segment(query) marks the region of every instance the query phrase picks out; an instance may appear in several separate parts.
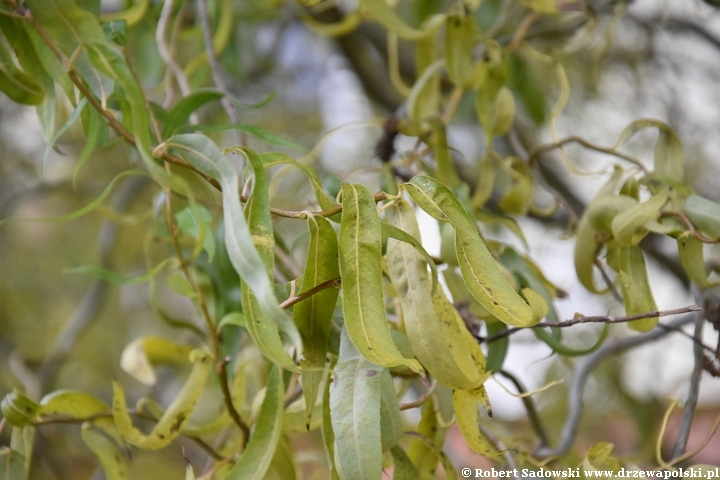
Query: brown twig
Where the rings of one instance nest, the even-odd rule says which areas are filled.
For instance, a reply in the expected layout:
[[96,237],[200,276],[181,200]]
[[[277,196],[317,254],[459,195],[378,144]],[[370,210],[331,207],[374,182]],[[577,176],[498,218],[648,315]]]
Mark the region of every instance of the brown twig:
[[424,404],[430,396],[432,396],[434,392],[437,385],[437,381],[433,380],[426,392],[422,396],[416,400],[412,402],[404,403],[400,405],[400,410],[402,411],[411,409],[416,408]]
[[556,142],[540,145],[532,149],[529,153],[529,161],[531,165],[541,155],[562,147],[567,144],[572,143],[576,143],[588,149],[615,156],[631,163],[635,165],[645,173],[649,173],[648,169],[641,161],[636,158],[618,151],[613,148],[600,146],[592,143],[581,137],[575,136],[570,136]]
[[[545,447],[549,445],[549,438],[538,413],[534,401],[531,396],[522,396],[521,399],[526,409],[531,426],[538,436],[539,440],[539,448]],[[519,393],[523,394],[527,392],[527,390],[518,378],[506,371],[502,370],[497,373],[511,381]]]
[[335,278],[330,280],[323,282],[319,284],[305,292],[287,299],[280,304],[280,308],[286,309],[295,304],[300,302],[321,291],[328,288],[340,288],[341,282],[341,278]]
[[609,275],[605,266],[600,260],[596,258],[594,263],[600,271],[603,279],[615,300],[622,304],[623,303],[623,299]]
[[674,211],[666,211],[661,213],[661,217],[668,216],[673,216],[679,218],[686,226],[694,237],[703,243],[714,244],[720,242],[720,239],[715,239],[707,237],[698,232],[690,220],[687,216],[680,212]]
[[681,308],[671,310],[650,312],[622,317],[602,316],[583,316],[570,320],[558,322],[544,322],[528,327],[514,327],[483,339],[484,343],[491,343],[523,330],[538,328],[561,327],[559,328],[568,327],[578,324],[589,323],[603,323],[610,324],[625,323],[636,320],[655,317],[661,317],[681,314],[695,312],[703,309],[696,305],[692,305]]
[[529,29],[535,21],[541,18],[542,14],[536,11],[534,11],[527,14],[523,19],[520,24],[517,28],[514,34],[510,43],[506,47],[507,51],[511,53],[515,51],[520,45],[526,36]]

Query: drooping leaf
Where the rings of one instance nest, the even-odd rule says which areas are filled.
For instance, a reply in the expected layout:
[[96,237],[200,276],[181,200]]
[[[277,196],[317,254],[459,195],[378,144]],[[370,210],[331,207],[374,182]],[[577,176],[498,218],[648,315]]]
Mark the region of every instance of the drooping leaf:
[[230,130],[238,130],[252,135],[266,143],[272,145],[299,151],[303,153],[308,153],[306,148],[296,143],[281,137],[264,128],[255,125],[247,124],[229,124],[225,125],[186,125],[176,128],[175,131],[182,131],[195,130],[209,132],[220,132]]
[[2,448],[0,451],[0,480],[26,480],[27,476],[27,472],[25,466],[23,456],[16,451],[6,448]]
[[191,355],[191,360],[194,364],[191,372],[183,387],[149,434],[146,435],[133,426],[131,418],[128,414],[124,391],[118,382],[113,382],[113,416],[117,427],[123,437],[130,443],[141,448],[149,450],[158,450],[168,445],[180,434],[183,427],[187,422],[205,386],[212,367],[212,357],[206,352],[195,350]]
[[146,273],[135,277],[125,277],[121,275],[103,268],[92,265],[86,265],[64,270],[64,273],[89,273],[107,282],[117,285],[132,285],[146,282],[155,276],[171,259],[169,258],[164,260],[156,265]]
[[[296,304],[293,313],[293,317],[303,339],[304,351],[304,358],[301,362],[301,374],[307,414],[306,423],[309,427],[312,418],[313,408],[316,402],[326,360],[332,318],[339,292],[336,288],[327,288]],[[301,293],[325,282],[339,277],[337,234],[328,220],[318,216],[308,216],[310,239]]]
[[425,24],[422,29],[416,29],[406,24],[390,7],[384,0],[361,0],[361,4],[372,16],[376,20],[389,30],[398,35],[398,37],[410,40],[416,40],[426,36],[434,32],[438,27],[444,23],[445,19],[445,15],[437,15],[428,20]]
[[334,380],[330,387],[330,411],[335,441],[335,455],[339,462],[336,466],[341,472],[341,477],[357,480],[376,479],[381,477],[382,468],[381,419],[380,409],[381,401],[381,379],[383,368],[371,363],[360,354],[351,341],[346,329],[343,329],[341,336],[340,356],[334,371]]
[[503,212],[513,214],[526,215],[532,203],[533,181],[532,171],[530,167],[527,163],[516,157],[510,157],[505,164],[506,166],[505,171],[509,174],[511,181],[511,185],[503,194],[498,202],[498,206]]
[[91,108],[86,110],[87,118],[86,142],[73,170],[73,174],[72,178],[73,182],[73,187],[75,187],[78,174],[81,169],[87,161],[101,138],[102,133],[102,129],[105,124],[100,114],[97,110]]
[[680,259],[683,268],[690,279],[701,287],[712,287],[714,283],[709,281],[704,259],[704,244],[694,236],[688,233],[677,239]]
[[16,427],[21,427],[32,421],[40,406],[16,390],[13,390],[4,397],[0,403],[0,410],[4,419],[7,419],[7,422]]
[[399,446],[395,446],[390,450],[393,458],[394,472],[393,480],[416,480],[420,478],[417,470],[403,449]]
[[[657,306],[649,282],[644,257],[641,249],[636,246],[621,246],[619,254],[619,276],[627,315],[632,315],[657,311]],[[658,322],[658,316],[634,321],[628,323],[628,327],[641,332],[650,331]]]
[[383,303],[381,261],[381,229],[374,199],[365,186],[342,184],[342,203],[343,207],[339,237],[339,247],[340,269],[343,289],[342,304],[349,336],[363,356],[377,365],[390,367],[404,365],[417,372],[422,372],[422,368],[416,360],[403,357],[392,340]]
[[263,480],[296,480],[298,477],[299,469],[293,452],[291,443],[288,436],[282,436],[280,440],[267,472]]
[[402,419],[397,396],[393,382],[389,370],[383,369],[380,380],[380,422],[382,451],[387,451],[396,445],[400,438],[403,430]]
[[[528,326],[538,322],[542,318],[536,318],[533,313],[533,308],[521,298],[503,276],[487,248],[480,238],[476,228],[455,196],[443,185],[431,177],[417,176],[404,185],[410,195],[417,204],[430,215],[438,220],[451,223],[455,229],[457,258],[467,287],[478,302],[501,321],[514,326]],[[535,296],[527,300],[536,300]]]
[[468,78],[473,74],[473,62],[476,45],[477,26],[473,17],[468,15],[456,14],[452,14],[447,17],[445,36],[445,55],[447,63],[448,74],[455,84],[468,88],[472,86],[467,84]]
[[682,141],[676,132],[668,125],[661,121],[650,119],[640,119],[633,122],[625,128],[619,137],[617,145],[627,140],[637,132],[645,128],[652,127],[658,128],[659,136],[655,146],[655,154],[654,159],[655,167],[655,171],[661,179],[679,183],[684,182],[684,150]]
[[644,226],[647,221],[658,219],[663,208],[670,198],[670,192],[666,190],[652,197],[648,201],[631,206],[614,217],[611,225],[614,238],[620,243],[624,245],[636,245],[647,235],[648,231]]
[[105,23],[120,20],[124,20],[127,24],[128,27],[132,27],[139,23],[145,16],[148,11],[151,4],[151,0],[138,0],[130,7],[121,11],[113,13],[102,14],[100,17],[101,22]]
[[491,458],[497,457],[501,454],[484,433],[480,430],[479,423],[478,403],[480,399],[473,391],[461,390],[455,390],[453,393],[453,406],[458,426],[469,446],[478,454]]
[[81,432],[82,438],[98,459],[105,473],[107,480],[123,480],[127,479],[127,465],[122,453],[119,450],[117,445],[102,431],[93,426],[91,422],[86,422],[82,425]]
[[212,263],[215,252],[215,244],[212,232],[212,218],[209,212],[202,205],[196,205],[195,208],[189,206],[174,215],[181,230],[191,235],[199,241],[205,251],[208,255],[208,261]]
[[334,378],[328,378],[324,386],[323,393],[322,407],[323,411],[322,430],[322,437],[325,450],[326,458],[329,468],[331,480],[340,480],[335,463],[335,436],[333,431],[330,399],[331,387],[335,380]]
[[41,87],[29,74],[18,68],[13,60],[12,56],[3,43],[0,42],[0,90],[12,100],[15,102],[26,105],[37,105],[41,103],[43,99],[44,93]]
[[[457,324],[462,322],[454,308],[445,297],[444,293],[440,287],[433,293],[430,278],[424,258],[409,244],[390,239],[387,248],[387,260],[389,276],[399,296],[403,312],[405,327],[413,351],[426,369],[441,383],[453,388],[475,388],[481,383],[482,379],[468,348],[462,333],[463,326]],[[419,240],[420,234],[413,210],[407,202],[400,200],[387,209],[388,221],[415,238]]]
[[268,204],[262,164],[254,152],[246,151],[254,167],[256,179],[252,202],[255,213],[252,220],[253,231],[249,228],[238,197],[239,181],[237,172],[212,141],[206,137],[198,134],[180,134],[172,137],[166,141],[163,147],[187,160],[202,173],[219,181],[222,187],[225,234],[225,245],[232,264],[242,280],[244,313],[248,330],[257,346],[269,359],[289,370],[297,371],[298,367],[286,352],[279,335],[279,326],[291,338],[300,351],[302,345],[299,334],[287,313],[280,309],[268,272],[274,258],[272,229]]
[[[425,444],[428,448],[430,455],[433,459],[436,466],[438,459],[443,467],[446,480],[457,480],[457,473],[453,464],[449,457],[443,452],[441,448],[437,447],[435,442],[425,436],[410,433],[409,435]],[[421,479],[430,478],[437,478],[435,474],[435,466],[433,466],[431,471],[429,473],[433,476],[423,476],[423,471],[419,469],[420,477]]]
[[225,480],[262,480],[270,465],[280,440],[282,424],[284,387],[278,366],[272,366],[269,376],[265,396],[252,434],[246,448],[237,464],[233,468]]

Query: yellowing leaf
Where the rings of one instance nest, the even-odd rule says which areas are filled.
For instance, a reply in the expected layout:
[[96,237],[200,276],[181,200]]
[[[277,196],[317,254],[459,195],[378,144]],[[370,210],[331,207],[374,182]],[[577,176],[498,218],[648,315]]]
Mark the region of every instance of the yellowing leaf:
[[342,184],[342,202],[343,206],[339,239],[340,269],[343,289],[342,302],[348,334],[356,347],[365,358],[377,365],[390,367],[404,365],[417,372],[422,372],[422,368],[416,360],[403,357],[392,340],[383,303],[381,261],[381,229],[374,199],[365,186]]
[[[657,311],[657,307],[649,283],[643,254],[641,249],[635,245],[628,247],[620,247],[619,258],[619,276],[622,289],[626,312],[628,315],[632,315]],[[654,328],[658,321],[658,316],[629,322],[629,327],[640,332],[645,332]]]
[[463,436],[474,451],[479,454],[490,458],[494,458],[502,454],[497,449],[480,429],[479,424],[478,399],[475,393],[464,390],[455,390],[453,393],[453,406],[458,426]]
[[180,434],[183,427],[187,422],[199,398],[202,393],[212,367],[212,358],[208,353],[196,350],[192,354],[194,366],[182,389],[149,434],[145,435],[132,425],[132,421],[127,411],[127,406],[123,389],[118,382],[113,381],[113,414],[117,428],[125,439],[130,443],[141,448],[151,450],[158,450],[168,445]]
[[700,286],[705,288],[713,286],[713,282],[709,281],[704,259],[704,244],[690,233],[683,235],[677,240],[680,258],[683,268],[690,279]]
[[105,473],[107,480],[125,480],[127,477],[127,465],[123,453],[118,450],[118,446],[107,436],[101,431],[92,426],[91,422],[86,422],[82,425],[81,434],[83,440],[97,457]]
[[[513,326],[528,326],[538,322],[541,318],[534,318],[533,308],[521,298],[504,277],[494,259],[481,239],[473,222],[464,210],[455,196],[443,185],[431,177],[417,176],[404,185],[410,195],[417,204],[430,215],[438,220],[452,223],[455,229],[457,258],[466,284],[471,293],[479,303],[501,321]],[[528,301],[534,301],[537,297],[530,297]],[[538,306],[538,312],[543,307]]]
[[611,226],[614,238],[620,243],[624,245],[636,245],[647,235],[648,231],[643,225],[650,220],[656,220],[659,218],[663,208],[670,198],[670,192],[666,190],[659,194],[655,195],[645,202],[634,205],[619,213],[612,221]]

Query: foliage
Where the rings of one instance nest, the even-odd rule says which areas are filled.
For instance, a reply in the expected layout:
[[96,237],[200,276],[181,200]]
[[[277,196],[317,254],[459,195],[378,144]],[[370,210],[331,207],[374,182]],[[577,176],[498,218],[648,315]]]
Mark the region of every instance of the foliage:
[[[3,0],[0,4],[0,90],[15,103],[35,106],[48,143],[44,161],[61,136],[79,120],[86,138],[72,177],[74,181],[93,151],[127,146],[127,160],[99,198],[75,212],[43,221],[70,221],[101,207],[116,183],[149,178],[153,209],[141,222],[148,273],[127,277],[123,259],[71,269],[120,286],[148,282],[157,318],[177,329],[178,337],[143,335],[126,345],[119,361],[124,371],[146,385],[158,385],[158,368],[169,366],[184,383],[174,394],[144,394],[133,409],[126,401],[127,378],[112,381],[112,402],[79,391],[55,390],[37,399],[15,389],[2,400],[3,426],[12,426],[12,443],[0,455],[3,478],[27,479],[36,460],[33,437],[51,424],[75,424],[109,480],[126,479],[132,450],[164,450],[183,437],[196,443],[211,466],[196,477],[200,464],[187,465],[186,478],[298,478],[300,457],[288,440],[299,433],[323,442],[326,458],[320,460],[331,478],[379,479],[392,465],[395,478],[433,478],[440,464],[447,479],[456,476],[451,460],[442,450],[449,425],[454,422],[473,451],[505,466],[539,469],[553,456],[558,467],[582,466],[583,470],[633,468],[632,462],[613,458],[609,444],[598,444],[588,452],[551,450],[541,424],[532,420],[541,447],[537,450],[527,435],[512,435],[495,420],[484,384],[491,375],[501,373],[510,335],[528,327],[560,357],[590,355],[604,343],[610,326],[590,349],[578,350],[563,342],[561,327],[583,322],[626,323],[637,332],[654,332],[661,315],[695,311],[697,307],[659,313],[650,285],[641,241],[650,234],[674,239],[685,275],[701,289],[714,286],[705,267],[703,243],[716,243],[720,228],[720,205],[694,192],[684,178],[685,152],[679,135],[664,122],[642,118],[625,127],[612,147],[600,147],[578,137],[558,138],[555,125],[568,99],[568,80],[560,51],[571,35],[558,35],[544,52],[527,34],[533,22],[555,22],[558,32],[580,17],[572,35],[594,35],[592,5],[547,1],[421,1],[398,7],[384,0],[362,0],[345,12],[331,2],[129,1],[121,11],[106,14],[97,0]],[[376,152],[382,161],[383,192],[373,193],[364,183],[339,183],[315,164],[318,154],[270,129],[238,121],[248,110],[265,108],[275,94],[255,104],[244,104],[229,93],[221,70],[236,71],[232,64],[241,28],[289,15],[320,35],[343,38],[365,22],[379,23],[387,37],[389,78],[402,105],[387,121]],[[501,224],[526,241],[513,216],[552,217],[561,205],[577,240],[574,260],[579,281],[593,293],[622,292],[627,318],[589,317],[561,323],[552,301],[562,295],[530,257],[509,244],[485,239],[482,227]],[[572,142],[617,158],[612,176],[578,217],[561,194],[549,185],[542,164],[544,157]],[[486,138],[479,180],[468,179],[458,167],[447,127],[468,105]],[[532,146],[524,158],[503,148],[520,114],[550,128],[553,143]],[[306,177],[315,195],[310,209],[299,194],[289,210],[271,205],[274,187],[295,169]],[[191,301],[203,322],[201,326],[173,319],[154,300],[159,283]],[[658,130],[652,169],[619,149],[644,128]],[[422,210],[442,225],[441,258],[432,257],[423,247],[415,209]],[[561,89],[554,108],[537,78],[552,71]],[[399,46],[414,46],[414,75],[400,70]],[[399,134],[417,139],[416,147],[399,155],[393,143]],[[307,227],[307,235],[287,235],[277,221],[292,218],[294,232]],[[298,155],[247,147],[247,134],[268,146]],[[204,404],[220,406],[216,416],[197,420]],[[412,426],[400,412],[420,408],[422,418]],[[58,129],[55,115],[68,103],[73,111]],[[416,402],[401,403],[411,388],[421,396]],[[597,266],[604,271],[607,285],[597,286]],[[306,250],[304,269],[291,265]],[[225,150],[229,131],[240,141]],[[540,192],[553,196],[553,205],[542,204]],[[143,53],[158,38],[157,52]],[[530,397],[525,402],[532,417],[535,408]],[[607,276],[605,265],[617,273],[614,281]]]

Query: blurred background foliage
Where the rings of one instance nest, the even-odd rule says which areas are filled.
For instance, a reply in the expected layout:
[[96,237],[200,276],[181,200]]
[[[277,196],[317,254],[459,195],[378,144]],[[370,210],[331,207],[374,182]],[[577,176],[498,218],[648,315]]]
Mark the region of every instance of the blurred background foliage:
[[[167,287],[165,271],[156,277],[151,298],[148,283],[119,286],[66,270],[96,264],[127,277],[139,276],[172,252],[154,189],[143,177],[123,180],[100,207],[79,218],[62,222],[39,222],[20,219],[56,217],[75,211],[95,199],[118,174],[139,161],[135,152],[113,135],[102,139],[73,182],[73,172],[87,137],[76,121],[46,154],[48,139],[32,110],[0,96],[0,218],[10,218],[0,228],[0,397],[17,387],[33,400],[59,388],[82,390],[111,404],[111,379],[120,380],[129,398],[150,397],[166,405],[180,389],[185,373],[161,368],[157,385],[141,385],[119,367],[121,351],[136,337],[151,335],[198,343],[189,328],[177,328],[177,321],[201,328],[202,322],[190,300]],[[569,102],[556,123],[562,135],[579,134],[599,145],[612,145],[620,131],[635,118],[650,117],[669,123],[685,143],[687,183],[702,195],[719,203],[720,101],[720,18],[713,2],[660,0],[559,2],[484,0],[474,14],[479,27],[505,47],[517,39],[519,50],[510,57],[508,82],[518,106],[512,135],[496,139],[496,148],[502,152],[524,151],[550,139],[549,118],[561,92],[555,66],[542,59],[547,54],[564,65],[570,87]],[[374,152],[388,114],[402,111],[402,97],[389,79],[388,38],[379,23],[367,20],[335,37],[327,37],[329,26],[356,9],[354,1],[325,1],[310,7],[277,0],[210,0],[208,5],[220,63],[228,90],[246,106],[273,98],[260,108],[237,107],[242,123],[258,126],[311,150],[329,191],[337,190],[339,182],[363,182],[378,191],[383,164]],[[683,337],[651,344],[640,351],[605,362],[596,370],[585,393],[586,411],[570,464],[577,464],[599,440],[616,444],[615,453],[641,465],[650,465],[668,397],[684,398],[692,368],[692,343]],[[573,239],[560,239],[570,219],[562,208],[550,218],[518,218],[531,252],[551,280],[570,295],[557,304],[559,317],[623,312],[612,296],[591,296],[578,284],[571,262]],[[167,3],[145,0],[103,1],[98,5],[103,16],[126,19],[125,49],[150,100],[169,107],[182,96],[181,86],[167,80],[167,66],[158,48],[156,29]],[[517,373],[531,390],[561,378],[566,382],[534,396],[552,445],[558,442],[568,409],[567,398],[574,359],[554,355],[531,335],[516,337],[505,366]],[[31,479],[101,479],[103,474],[75,424],[39,427]],[[191,89],[215,85],[206,60],[196,1],[175,1],[166,37]],[[656,234],[641,244],[649,256],[651,280],[660,309],[688,305],[694,301],[673,244]],[[477,180],[485,146],[471,94],[461,97],[448,133],[453,159],[464,179]],[[129,479],[182,478],[187,458],[200,473],[207,455],[188,439],[181,439],[160,452],[133,451]],[[609,175],[575,175],[556,156],[542,160],[546,179],[579,215]],[[289,436],[302,479],[327,477],[321,437],[317,432]],[[490,390],[502,434],[533,439],[521,402],[498,387]],[[277,268],[287,280],[297,277],[292,265],[302,264],[308,235],[291,220],[281,219],[274,223],[291,256]],[[274,187],[273,206],[298,210],[312,207],[312,192],[301,175],[287,175]],[[719,408],[717,380],[704,384],[688,450],[700,446]],[[389,1],[403,20],[417,29],[432,15],[458,3],[443,0]],[[446,451],[457,467],[488,467],[492,464],[471,452],[455,429],[446,439]],[[608,171],[609,158],[573,145],[565,150],[578,169],[589,172]],[[398,41],[399,80],[409,86],[416,80],[413,43]],[[655,133],[643,132],[627,143],[627,151],[651,166]],[[720,466],[720,438],[716,434],[694,460]],[[217,101],[196,112],[205,124],[223,123],[225,113]],[[591,327],[566,337],[577,348],[591,346],[596,330]],[[74,111],[67,101],[59,101],[51,131],[62,127]],[[211,395],[201,403],[197,418],[212,418],[221,402]],[[665,451],[671,450],[680,424],[679,415],[670,418]],[[239,133],[210,133],[222,147],[237,144]],[[528,6],[556,5],[561,12],[532,17]],[[400,135],[395,144],[400,155],[411,150],[416,139]],[[503,228],[487,228],[487,237],[517,243]],[[246,144],[260,151],[272,150],[266,141],[244,134]],[[209,188],[196,181],[199,200],[214,198]],[[715,346],[718,334],[707,330],[704,343]],[[497,187],[488,207],[499,214]],[[706,247],[706,259],[715,263],[717,248]],[[416,423],[420,415],[409,411],[406,422]],[[439,254],[439,232],[434,246],[426,248]],[[8,445],[10,436],[5,429],[0,444]],[[539,195],[538,202],[550,205],[550,197]]]

